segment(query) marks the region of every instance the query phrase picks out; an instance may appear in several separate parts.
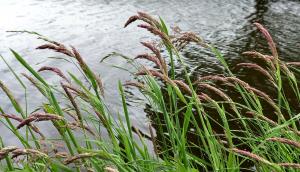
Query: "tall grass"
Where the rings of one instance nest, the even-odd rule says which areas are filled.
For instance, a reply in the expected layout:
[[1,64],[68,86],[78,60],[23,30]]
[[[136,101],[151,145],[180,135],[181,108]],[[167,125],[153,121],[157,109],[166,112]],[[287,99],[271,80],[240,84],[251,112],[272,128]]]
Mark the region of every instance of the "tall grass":
[[[115,114],[107,107],[103,97],[105,91],[100,77],[93,71],[89,67],[76,49],[48,39],[41,35],[34,32],[25,32],[37,36],[46,42],[36,49],[46,49],[58,52],[74,61],[84,77],[79,77],[71,73],[65,74],[58,68],[45,66],[38,70],[31,67],[22,56],[12,49],[11,51],[17,61],[25,67],[30,75],[23,74],[48,101],[40,104],[40,110],[30,113],[23,109],[5,83],[0,82],[0,86],[9,99],[17,114],[6,112],[0,107],[2,124],[8,128],[24,147],[9,146],[4,144],[1,137],[0,159],[2,160],[1,168],[7,171],[111,171],[216,171],[296,171],[300,169],[300,139],[298,106],[300,98],[297,76],[299,71],[296,67],[298,62],[286,63],[280,60],[275,44],[267,30],[261,24],[255,24],[266,39],[271,51],[271,55],[266,55],[253,51],[244,53],[252,58],[259,58],[265,62],[264,66],[252,63],[242,63],[237,67],[258,71],[274,88],[274,95],[269,95],[235,76],[221,53],[212,45],[206,43],[192,32],[181,32],[173,36],[162,19],[157,20],[153,17],[145,13],[139,12],[126,22],[125,27],[136,21],[143,22],[138,27],[145,29],[162,40],[157,43],[164,46],[167,54],[162,54],[157,45],[147,42],[141,44],[149,49],[150,53],[139,55],[133,60],[124,56],[137,71],[135,74],[136,80],[123,84],[119,81],[118,88],[124,112],[118,112],[126,118],[123,122],[121,115]],[[211,50],[227,71],[221,76],[206,76],[194,81],[191,79],[180,51],[188,44],[194,44]],[[124,85],[137,87],[144,96],[149,106],[145,107],[152,122],[148,134],[143,133],[132,125],[130,114],[128,110]],[[59,134],[57,139],[60,150],[54,141],[43,134],[43,128],[39,128],[33,123],[44,121],[51,122]],[[61,84],[55,86],[49,83],[39,74],[43,71],[52,72],[62,79]],[[28,90],[21,77],[4,61],[24,90]],[[145,59],[154,63],[155,67],[146,67],[139,63],[137,59]],[[184,72],[184,78],[178,78],[175,68],[179,64]],[[286,96],[288,90],[292,91],[294,97],[293,102]],[[150,150],[149,141],[153,144],[154,149]],[[102,137],[102,133],[107,133],[107,137]]]

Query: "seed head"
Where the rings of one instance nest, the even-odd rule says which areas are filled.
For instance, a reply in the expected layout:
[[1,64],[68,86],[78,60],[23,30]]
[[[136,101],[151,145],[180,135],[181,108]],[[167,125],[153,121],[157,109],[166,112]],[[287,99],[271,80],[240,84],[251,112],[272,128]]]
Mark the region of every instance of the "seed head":
[[276,137],[274,137],[267,139],[268,141],[277,142],[278,142],[290,145],[300,149],[300,142],[294,141],[289,139]]
[[61,70],[55,67],[44,66],[42,67],[38,70],[38,72],[45,71],[51,71],[55,73],[69,83],[70,83],[69,79],[65,76]]

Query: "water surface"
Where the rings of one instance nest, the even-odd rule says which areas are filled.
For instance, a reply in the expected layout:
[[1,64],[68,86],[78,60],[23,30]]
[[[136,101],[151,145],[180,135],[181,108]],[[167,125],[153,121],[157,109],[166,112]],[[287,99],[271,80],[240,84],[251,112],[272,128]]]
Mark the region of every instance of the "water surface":
[[[257,0],[226,0],[222,1],[214,0],[177,0],[173,1],[147,0],[63,0],[28,0],[24,1],[14,0],[5,1],[0,0],[0,53],[8,62],[18,74],[25,71],[9,52],[9,48],[16,50],[36,69],[45,65],[58,67],[65,71],[76,71],[72,65],[63,61],[46,59],[50,56],[59,56],[55,53],[35,50],[42,42],[33,36],[6,32],[10,30],[26,30],[35,31],[55,40],[77,47],[92,69],[101,75],[105,84],[106,100],[111,107],[116,111],[121,107],[117,87],[117,80],[125,81],[132,78],[129,74],[114,68],[106,64],[99,64],[100,59],[107,54],[114,51],[133,57],[146,50],[138,43],[142,40],[151,39],[151,35],[137,28],[133,25],[124,30],[123,25],[127,18],[139,11],[145,11],[155,15],[160,15],[171,26],[178,26],[185,31],[195,31],[205,40],[215,45],[224,55],[227,60],[232,63],[245,60],[240,54],[244,51],[254,49],[267,52],[265,41],[253,26],[252,22],[259,22],[265,25],[270,31],[278,45],[281,58],[288,61],[298,61],[300,57],[300,2],[288,0],[277,1]],[[222,68],[213,55],[202,48],[191,46],[182,53],[189,67],[189,71],[195,76],[220,73]],[[0,78],[15,94],[19,101],[24,103],[24,92],[4,63],[0,61]],[[143,110],[143,104],[137,107],[139,100],[131,101],[131,116],[133,124],[142,129],[146,130],[147,119]],[[43,99],[27,81],[27,91],[33,93],[26,96],[29,101],[28,112],[32,111]],[[15,113],[10,105],[8,99],[0,91],[0,106],[8,113]],[[50,82],[59,82],[58,78],[45,72],[43,76]],[[113,64],[128,67],[124,61],[117,58],[108,61]],[[8,138],[12,136],[8,131],[1,137]],[[10,139],[5,140],[9,143],[14,141]]]

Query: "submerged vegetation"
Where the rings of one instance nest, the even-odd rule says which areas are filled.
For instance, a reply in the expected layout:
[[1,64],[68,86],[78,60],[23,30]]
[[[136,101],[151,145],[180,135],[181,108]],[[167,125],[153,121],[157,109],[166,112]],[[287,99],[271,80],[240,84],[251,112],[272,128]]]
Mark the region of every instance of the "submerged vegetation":
[[[257,72],[265,80],[268,93],[261,89],[256,87],[255,83],[248,83],[237,76],[219,51],[192,32],[176,31],[173,35],[162,19],[158,20],[145,13],[139,12],[126,22],[125,27],[136,21],[143,22],[138,27],[147,30],[160,39],[157,43],[141,42],[152,53],[140,54],[133,60],[122,55],[136,70],[134,81],[123,83],[119,82],[119,91],[123,107],[121,115],[112,113],[105,103],[103,85],[100,77],[90,69],[76,48],[67,46],[51,40],[34,32],[25,32],[36,36],[47,42],[36,49],[46,49],[58,52],[75,61],[83,76],[84,81],[71,73],[65,74],[58,68],[45,66],[38,70],[33,69],[25,59],[15,51],[11,50],[16,60],[24,66],[30,74],[21,74],[32,83],[47,100],[34,112],[28,113],[16,99],[11,91],[0,81],[2,95],[6,94],[17,113],[13,114],[0,108],[1,122],[12,132],[22,145],[21,147],[6,145],[1,140],[0,151],[1,169],[8,171],[105,171],[109,172],[124,171],[296,171],[300,169],[300,149],[299,110],[300,95],[297,76],[299,75],[299,62],[283,62],[279,56],[271,36],[263,26],[256,22],[255,25],[265,38],[268,43],[271,54],[265,55],[255,51],[244,52],[251,62],[237,64],[234,69],[245,69]],[[180,51],[188,44],[194,44],[210,50],[225,68],[225,72],[221,75],[204,76],[196,79],[191,79]],[[151,121],[149,128],[149,134],[143,133],[131,124],[124,87],[137,87],[145,97],[147,104],[145,108]],[[41,121],[47,121],[52,124],[58,133],[57,140],[49,139],[36,124]],[[61,78],[61,85],[51,85],[39,74],[43,71],[50,71]],[[7,64],[21,86],[26,89],[23,79]],[[180,65],[184,73],[184,78],[179,78],[175,69],[176,63]],[[143,66],[138,60],[143,59],[153,62],[154,68]],[[158,47],[162,48],[167,53],[163,54]],[[253,59],[261,61],[255,64]],[[123,122],[121,116],[126,117]]]

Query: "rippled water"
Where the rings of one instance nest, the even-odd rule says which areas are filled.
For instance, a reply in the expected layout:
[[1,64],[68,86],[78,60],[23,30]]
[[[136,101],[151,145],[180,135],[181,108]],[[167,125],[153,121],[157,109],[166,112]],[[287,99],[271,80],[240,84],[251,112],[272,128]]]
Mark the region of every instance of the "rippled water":
[[[113,51],[119,52],[133,57],[146,50],[139,45],[139,41],[147,39],[150,35],[146,31],[139,30],[132,25],[124,30],[123,25],[127,18],[139,11],[146,11],[152,14],[159,15],[171,26],[178,26],[183,30],[189,30],[194,31],[201,35],[203,39],[213,44],[222,51],[228,61],[232,63],[243,60],[240,54],[244,51],[254,49],[267,52],[265,41],[252,25],[253,22],[257,21],[265,25],[270,31],[278,45],[281,58],[287,60],[300,60],[300,2],[284,0],[280,1],[256,0],[226,0],[222,1],[214,0],[177,0],[172,2],[168,1],[152,0],[70,0],[28,0],[24,1],[16,0],[0,0],[0,52],[18,74],[25,71],[16,61],[9,52],[9,48],[16,50],[28,60],[33,67],[37,69],[44,65],[60,67],[65,71],[70,71],[74,69],[70,64],[56,60],[47,60],[48,56],[58,56],[49,52],[33,50],[41,43],[32,36],[6,32],[10,30],[28,30],[38,32],[52,39],[77,47],[90,66],[101,75],[105,83],[106,95],[106,101],[117,111],[120,104],[116,83],[117,79],[124,81],[131,78],[128,73],[118,70],[106,64],[99,64],[100,58]],[[212,54],[196,47],[191,46],[183,54],[191,72],[195,76],[220,72],[222,68]],[[0,61],[0,79],[16,94],[19,101],[24,103],[24,92],[17,83],[3,62]],[[142,108],[132,108],[132,116],[135,125],[142,129],[146,126],[147,121]],[[41,95],[35,94],[28,94],[29,112],[43,100]],[[14,112],[7,99],[0,91],[0,105],[7,112]],[[125,62],[119,59],[110,59],[110,63],[127,67]],[[48,81],[58,82],[58,78],[43,74]],[[28,86],[28,92],[36,93],[35,88]],[[8,134],[4,137],[12,136]]]

